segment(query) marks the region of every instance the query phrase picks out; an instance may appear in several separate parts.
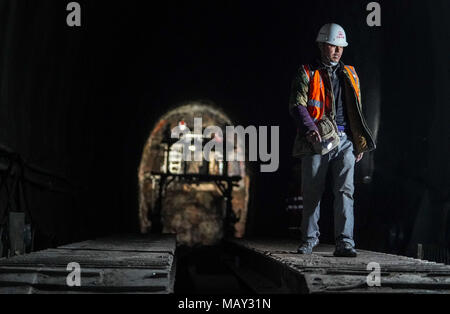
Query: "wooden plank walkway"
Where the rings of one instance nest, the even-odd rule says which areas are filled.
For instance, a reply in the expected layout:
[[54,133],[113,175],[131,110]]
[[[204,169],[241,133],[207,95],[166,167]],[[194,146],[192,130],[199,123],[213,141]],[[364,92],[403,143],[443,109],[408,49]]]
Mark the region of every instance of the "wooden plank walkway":
[[[378,293],[387,294],[396,293],[433,294],[450,293],[450,266],[406,257],[360,250],[357,258],[337,258],[333,256],[334,246],[328,245],[321,245],[315,249],[312,255],[300,255],[296,253],[299,242],[292,239],[252,239],[242,240],[236,239],[228,240],[228,252],[234,256],[230,259],[234,262],[229,265],[240,278],[257,293],[295,293],[310,294],[333,293]],[[381,287],[369,287],[367,283],[367,277],[372,271],[367,270],[368,263],[378,263],[381,268]]]
[[[0,259],[0,294],[30,294],[67,293],[71,294],[82,293],[127,293],[170,294],[174,293],[174,288],[176,265],[175,253],[176,249],[176,240],[174,236],[168,235],[153,235],[149,236],[129,235],[123,235],[78,243],[7,259]],[[66,282],[67,276],[71,273],[67,269],[68,263],[78,263],[81,267],[81,287],[69,287]]]

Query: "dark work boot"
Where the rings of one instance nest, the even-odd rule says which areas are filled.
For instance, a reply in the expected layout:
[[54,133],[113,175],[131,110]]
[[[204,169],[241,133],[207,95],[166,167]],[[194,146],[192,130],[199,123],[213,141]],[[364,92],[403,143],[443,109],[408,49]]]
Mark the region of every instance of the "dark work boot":
[[297,253],[300,254],[308,255],[312,254],[313,250],[313,248],[317,246],[319,244],[319,240],[317,239],[313,239],[315,240],[307,241],[302,243],[297,250]]
[[357,252],[353,246],[349,243],[347,242],[338,242],[336,246],[336,251],[335,249],[334,256],[337,257],[353,257],[351,258],[357,257]]

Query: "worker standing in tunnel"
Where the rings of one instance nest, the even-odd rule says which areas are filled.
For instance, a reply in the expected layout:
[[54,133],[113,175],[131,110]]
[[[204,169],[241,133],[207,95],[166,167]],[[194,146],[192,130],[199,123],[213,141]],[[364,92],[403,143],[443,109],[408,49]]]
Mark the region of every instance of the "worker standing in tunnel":
[[376,146],[369,128],[362,113],[360,82],[354,67],[344,64],[341,60],[344,48],[348,46],[346,34],[342,26],[332,23],[323,26],[318,34],[317,41],[320,54],[313,62],[301,66],[297,72],[292,87],[289,108],[298,128],[298,132],[294,145],[293,156],[302,159],[302,178],[303,209],[301,226],[302,242],[298,249],[298,254],[312,254],[313,250],[319,243],[319,229],[320,205],[325,186],[328,171],[332,172],[334,203],[334,219],[336,248],[334,253],[335,257],[357,257],[353,235],[354,223],[354,165],[361,160],[366,152],[374,150]]

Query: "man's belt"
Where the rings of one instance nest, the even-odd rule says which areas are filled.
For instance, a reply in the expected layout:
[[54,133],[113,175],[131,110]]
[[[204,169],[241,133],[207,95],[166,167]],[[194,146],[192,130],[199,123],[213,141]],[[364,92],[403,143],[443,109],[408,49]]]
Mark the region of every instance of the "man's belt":
[[337,133],[339,137],[342,137],[346,135],[345,128],[344,126],[338,126],[338,131]]

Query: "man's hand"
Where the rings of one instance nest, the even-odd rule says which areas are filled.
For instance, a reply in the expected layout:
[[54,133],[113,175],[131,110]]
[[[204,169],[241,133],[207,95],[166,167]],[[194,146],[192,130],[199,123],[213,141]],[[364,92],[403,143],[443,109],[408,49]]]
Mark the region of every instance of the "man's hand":
[[307,140],[312,144],[319,143],[323,140],[322,139],[318,131],[309,131],[306,135]]
[[356,157],[356,163],[360,162],[363,158],[364,157],[364,153],[362,153],[357,156]]

